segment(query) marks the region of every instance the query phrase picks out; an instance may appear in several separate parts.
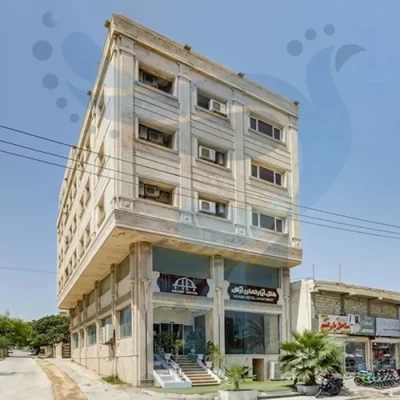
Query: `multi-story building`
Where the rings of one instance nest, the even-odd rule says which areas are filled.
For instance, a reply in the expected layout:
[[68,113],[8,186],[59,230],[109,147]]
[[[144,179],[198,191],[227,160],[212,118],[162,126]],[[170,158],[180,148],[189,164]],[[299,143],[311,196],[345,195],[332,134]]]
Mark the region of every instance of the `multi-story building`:
[[291,298],[292,326],[293,330],[302,331],[306,329],[327,333],[338,339],[343,340],[344,348],[344,361],[346,374],[355,374],[358,370],[395,369],[400,368],[399,352],[400,348],[400,293],[391,291],[353,285],[343,283],[314,280],[305,280],[291,283]]
[[[226,363],[238,362],[251,366],[260,379],[267,378],[270,362],[279,360],[279,342],[290,333],[290,269],[302,262],[299,219],[288,216],[298,214],[298,105],[196,53],[188,45],[182,46],[120,15],[114,15],[108,24],[108,34],[78,144],[71,152],[60,196],[60,211],[58,221],[58,307],[71,310],[72,356],[75,361],[104,374],[117,374],[122,380],[138,386],[161,378],[153,366],[163,363],[158,339],[169,334],[184,341],[182,353],[204,352],[204,343],[210,341],[220,346]],[[183,374],[185,381],[191,383],[190,375]]]

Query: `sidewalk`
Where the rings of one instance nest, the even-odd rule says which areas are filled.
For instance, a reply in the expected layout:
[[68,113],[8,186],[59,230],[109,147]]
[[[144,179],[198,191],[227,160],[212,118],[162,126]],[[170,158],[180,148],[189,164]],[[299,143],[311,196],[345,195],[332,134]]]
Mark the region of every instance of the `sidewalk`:
[[68,359],[46,359],[72,378],[78,385],[82,393],[86,396],[88,400],[133,400],[131,399],[140,400],[160,399],[162,398],[149,395],[136,388],[133,388],[127,385],[113,385],[104,383],[99,375],[93,371],[77,364]]

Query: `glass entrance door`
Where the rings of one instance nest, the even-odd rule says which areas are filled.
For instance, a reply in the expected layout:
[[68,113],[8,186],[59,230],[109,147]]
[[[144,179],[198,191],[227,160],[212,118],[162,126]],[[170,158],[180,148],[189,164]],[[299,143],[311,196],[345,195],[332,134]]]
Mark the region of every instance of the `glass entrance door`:
[[165,334],[173,334],[174,340],[183,340],[184,344],[183,348],[184,354],[189,354],[189,351],[186,351],[188,344],[186,338],[189,332],[193,331],[193,326],[184,326],[183,324],[167,323],[157,323],[153,325],[153,338],[155,350],[156,352],[156,343],[161,349],[162,345],[160,338],[160,335]]

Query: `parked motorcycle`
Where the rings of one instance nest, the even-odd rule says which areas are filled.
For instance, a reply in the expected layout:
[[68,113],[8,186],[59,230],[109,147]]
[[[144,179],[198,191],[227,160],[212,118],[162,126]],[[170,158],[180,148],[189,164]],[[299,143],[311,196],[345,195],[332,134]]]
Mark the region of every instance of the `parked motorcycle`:
[[315,397],[318,398],[323,393],[328,393],[333,396],[335,396],[339,394],[343,386],[343,379],[340,377],[335,377],[332,375],[328,375],[323,378],[323,379],[321,384]]

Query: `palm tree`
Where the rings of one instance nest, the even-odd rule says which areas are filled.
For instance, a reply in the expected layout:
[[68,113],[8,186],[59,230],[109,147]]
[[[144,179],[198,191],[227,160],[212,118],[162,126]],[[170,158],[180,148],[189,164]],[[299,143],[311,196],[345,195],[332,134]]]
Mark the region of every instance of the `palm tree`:
[[239,364],[234,364],[229,367],[225,369],[225,376],[228,382],[229,383],[233,385],[233,390],[235,391],[239,391],[240,389],[240,384],[245,380],[248,375],[250,368],[246,366],[243,366]]
[[342,373],[343,357],[343,344],[322,333],[305,330],[304,332],[292,332],[294,341],[290,342],[283,342],[280,347],[285,353],[281,359],[281,371],[283,374],[290,375],[295,379],[295,382],[301,382],[307,385],[315,385],[317,376],[322,375],[326,375],[335,371]]

